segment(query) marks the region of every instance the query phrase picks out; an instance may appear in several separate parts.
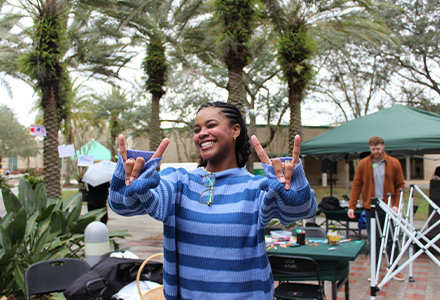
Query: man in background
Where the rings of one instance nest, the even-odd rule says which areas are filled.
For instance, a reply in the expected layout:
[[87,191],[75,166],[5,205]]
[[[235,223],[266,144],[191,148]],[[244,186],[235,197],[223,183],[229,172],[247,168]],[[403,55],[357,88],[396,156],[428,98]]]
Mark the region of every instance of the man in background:
[[[371,198],[378,198],[388,203],[387,193],[391,193],[391,201],[392,209],[397,213],[400,197],[400,189],[403,189],[405,185],[403,173],[400,162],[397,159],[387,155],[384,150],[385,146],[384,140],[378,136],[372,136],[368,142],[371,154],[360,161],[356,170],[349,202],[348,217],[355,218],[354,211],[359,197],[362,191],[362,205],[365,210],[368,237],[370,241]],[[376,209],[379,219],[381,229],[383,229],[385,216],[387,214],[377,205]],[[381,240],[379,231],[376,231],[376,264],[377,264],[380,252]],[[399,273],[393,278],[398,281],[402,281],[405,279],[403,274]],[[390,239],[387,244],[387,252],[391,260],[391,244]],[[397,246],[394,252],[394,260],[400,251]],[[394,233],[394,225],[391,221],[391,229]]]

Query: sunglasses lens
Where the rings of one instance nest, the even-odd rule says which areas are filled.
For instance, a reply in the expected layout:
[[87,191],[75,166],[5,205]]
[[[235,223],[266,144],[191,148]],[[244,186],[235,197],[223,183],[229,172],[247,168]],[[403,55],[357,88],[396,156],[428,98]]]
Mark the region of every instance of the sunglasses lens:
[[200,202],[204,204],[211,204],[213,201],[214,195],[212,190],[207,190],[203,192],[200,197]]
[[202,179],[202,184],[206,187],[210,187],[214,185],[215,179],[215,175],[213,174],[209,174],[205,175]]

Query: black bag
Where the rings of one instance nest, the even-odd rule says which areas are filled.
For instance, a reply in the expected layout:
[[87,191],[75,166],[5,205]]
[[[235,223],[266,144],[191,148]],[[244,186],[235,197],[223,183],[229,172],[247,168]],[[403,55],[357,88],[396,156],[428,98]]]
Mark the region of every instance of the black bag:
[[321,199],[323,200],[319,203],[318,208],[318,209],[323,210],[334,210],[341,209],[339,201],[336,197],[331,196],[329,197],[325,197]]
[[[118,292],[122,287],[135,280],[139,268],[144,260],[134,259],[107,257],[94,265],[91,269],[76,280],[63,292],[67,300],[110,300],[112,296]],[[141,280],[148,280],[163,284],[163,265],[159,262],[148,262],[142,270]]]

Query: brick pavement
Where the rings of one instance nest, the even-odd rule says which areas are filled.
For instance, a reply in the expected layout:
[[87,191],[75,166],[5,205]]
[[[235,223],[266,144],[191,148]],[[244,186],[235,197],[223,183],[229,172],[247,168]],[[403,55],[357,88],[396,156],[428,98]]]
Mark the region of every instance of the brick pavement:
[[[426,300],[440,299],[440,281],[437,279],[440,274],[440,268],[426,255],[420,255],[414,262],[413,267],[413,275],[415,282],[408,282],[408,268],[404,269],[403,273],[406,281],[400,282],[392,280],[385,284],[383,288],[378,293],[376,297],[377,300],[423,299]],[[370,284],[367,279],[370,273],[370,264],[369,257],[362,253],[355,261],[350,263],[350,300],[364,300],[371,299],[370,294]],[[331,295],[331,290],[330,285],[326,282],[326,295]],[[343,288],[338,292],[338,300],[344,299]],[[385,274],[385,270],[380,271],[382,278]],[[402,263],[408,259],[408,255],[405,255]]]
[[[436,278],[440,278],[440,268],[426,255],[420,255],[414,262],[413,275],[415,282],[410,283],[408,280],[408,268],[404,269],[403,273],[405,277],[405,281],[401,282],[391,280],[379,291],[376,300],[395,300],[416,299],[429,300],[440,299],[440,281]],[[109,230],[119,230],[126,229],[134,236],[120,242],[122,247],[131,247],[130,251],[136,254],[141,258],[145,258],[152,254],[162,252],[163,241],[162,240],[162,224],[154,220],[147,216],[126,218],[115,215],[110,211]],[[355,261],[350,263],[349,283],[351,300],[370,300],[370,284],[367,280],[370,273],[370,264],[367,248],[361,253]],[[327,299],[331,299],[331,286],[330,282],[326,282],[325,287]],[[337,300],[344,300],[344,287],[337,293]],[[400,264],[408,259],[407,253]],[[385,276],[385,271],[381,271],[381,275]]]

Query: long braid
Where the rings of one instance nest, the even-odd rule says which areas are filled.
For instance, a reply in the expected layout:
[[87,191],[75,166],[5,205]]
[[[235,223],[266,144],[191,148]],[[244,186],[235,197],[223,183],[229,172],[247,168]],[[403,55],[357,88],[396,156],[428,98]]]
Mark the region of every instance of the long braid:
[[[202,108],[210,107],[221,108],[221,112],[228,118],[231,125],[239,124],[241,129],[240,131],[240,135],[237,137],[236,142],[235,154],[238,167],[244,167],[250,154],[250,148],[249,137],[247,133],[247,128],[245,122],[241,113],[239,109],[233,105],[229,103],[221,102],[209,102],[204,104],[198,109],[197,114]],[[200,155],[199,160],[199,167],[207,167],[207,162]]]

